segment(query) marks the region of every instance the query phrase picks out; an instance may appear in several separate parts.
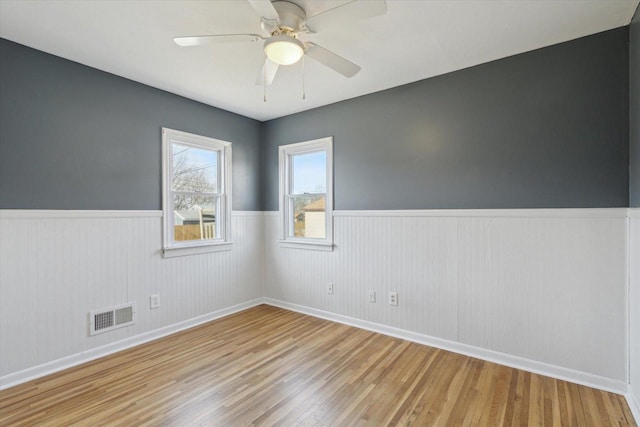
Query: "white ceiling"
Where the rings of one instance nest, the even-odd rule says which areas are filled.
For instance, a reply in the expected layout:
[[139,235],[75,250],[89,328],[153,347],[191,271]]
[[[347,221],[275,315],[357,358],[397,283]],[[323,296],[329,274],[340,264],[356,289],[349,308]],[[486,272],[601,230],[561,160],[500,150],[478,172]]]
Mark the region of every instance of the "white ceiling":
[[[387,0],[388,14],[354,22],[350,26],[335,25],[312,29],[318,33],[306,38],[360,65],[362,71],[350,80],[310,60],[306,61],[306,100],[302,100],[302,63],[281,68],[273,85],[268,88],[268,102],[263,102],[263,87],[254,85],[264,58],[261,43],[230,44],[180,48],[171,39],[176,36],[219,33],[260,33],[260,20],[246,0],[184,1],[158,1],[0,0],[0,37],[214,106],[260,120],[271,119],[400,85],[629,24],[639,0]],[[289,0],[302,6],[312,15],[345,2],[345,0]]]

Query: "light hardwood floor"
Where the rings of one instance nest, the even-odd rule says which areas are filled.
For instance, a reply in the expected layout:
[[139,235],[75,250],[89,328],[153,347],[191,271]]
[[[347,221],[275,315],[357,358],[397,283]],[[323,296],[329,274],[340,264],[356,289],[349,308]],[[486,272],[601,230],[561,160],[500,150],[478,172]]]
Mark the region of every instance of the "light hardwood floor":
[[634,426],[633,418],[622,396],[554,379],[276,308],[263,305],[186,331],[0,392],[0,425],[177,425],[322,425],[513,426],[559,425],[566,426]]

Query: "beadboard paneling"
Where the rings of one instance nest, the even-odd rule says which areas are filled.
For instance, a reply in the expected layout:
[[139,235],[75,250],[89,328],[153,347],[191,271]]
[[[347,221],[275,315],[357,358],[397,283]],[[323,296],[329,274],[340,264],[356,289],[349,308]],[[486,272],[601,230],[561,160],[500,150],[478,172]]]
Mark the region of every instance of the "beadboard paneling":
[[[524,358],[619,381],[626,382],[626,210],[611,209],[608,216],[602,210],[565,213],[561,210],[511,216],[506,210],[495,214],[441,216],[427,212],[422,215],[361,215],[336,213],[334,220],[335,251],[323,253],[279,247],[278,242],[278,216],[265,216],[265,295],[274,299]],[[389,291],[399,292],[399,307],[389,306],[385,300]],[[366,302],[368,289],[376,290],[378,298],[375,304]],[[335,283],[335,294],[327,295],[325,285],[328,281]]]
[[[335,252],[320,252],[278,247],[278,216],[270,213],[233,213],[233,251],[165,259],[160,256],[161,213],[154,211],[0,211],[0,367],[1,377],[72,355],[100,353],[100,347],[141,337],[264,296],[336,314],[621,381],[626,381],[625,332],[625,260],[626,210],[528,210],[436,211],[391,211],[335,212]],[[87,311],[132,300],[138,304],[138,322],[133,326],[92,337],[87,334]],[[638,310],[638,293],[640,230],[638,210],[632,210],[629,232],[631,291],[631,366],[638,365]],[[149,310],[147,297],[155,292],[161,294],[161,309]],[[385,304],[388,290],[399,291],[399,307]],[[377,303],[366,303],[367,289],[377,290]],[[637,389],[639,371],[631,369],[631,385]],[[336,283],[334,296],[326,294],[326,282]]]
[[[156,211],[135,212],[128,216],[124,212],[69,211],[0,211],[0,377],[172,325],[262,297],[263,238],[263,213],[232,215],[234,248],[230,251],[164,259],[161,255],[161,213]],[[88,311],[130,301],[137,303],[137,321],[135,325],[88,337]],[[160,294],[161,307],[152,311],[149,307],[150,294]]]
[[629,357],[630,365],[630,393],[634,401],[630,405],[635,412],[636,419],[640,422],[640,209],[630,209],[629,240],[629,312],[630,321],[629,340],[630,353]]
[[620,380],[626,378],[625,361],[625,223],[625,219],[571,219],[567,218],[501,219],[474,219],[461,221],[458,238],[460,242],[459,311],[459,341],[472,345]]

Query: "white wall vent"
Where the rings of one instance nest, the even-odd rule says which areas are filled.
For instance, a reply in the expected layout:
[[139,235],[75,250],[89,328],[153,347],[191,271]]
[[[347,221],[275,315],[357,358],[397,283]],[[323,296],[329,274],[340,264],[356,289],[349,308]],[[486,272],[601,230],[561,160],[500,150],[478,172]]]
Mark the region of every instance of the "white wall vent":
[[105,332],[122,327],[130,325],[135,323],[135,303],[129,303],[89,312],[89,334],[92,335]]

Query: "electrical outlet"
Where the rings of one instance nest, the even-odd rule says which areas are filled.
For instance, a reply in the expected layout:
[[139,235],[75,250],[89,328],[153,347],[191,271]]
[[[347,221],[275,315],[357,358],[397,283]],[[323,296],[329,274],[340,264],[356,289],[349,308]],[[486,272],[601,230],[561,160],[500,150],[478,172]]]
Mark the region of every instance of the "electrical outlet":
[[327,294],[334,294],[334,284],[332,283],[327,283]]
[[150,296],[150,309],[160,308],[160,298],[159,294],[155,294]]
[[398,304],[398,293],[396,292],[389,292],[388,297],[388,304],[390,305],[397,306]]
[[368,302],[371,303],[375,303],[376,301],[376,291],[374,290],[369,290],[368,293]]

